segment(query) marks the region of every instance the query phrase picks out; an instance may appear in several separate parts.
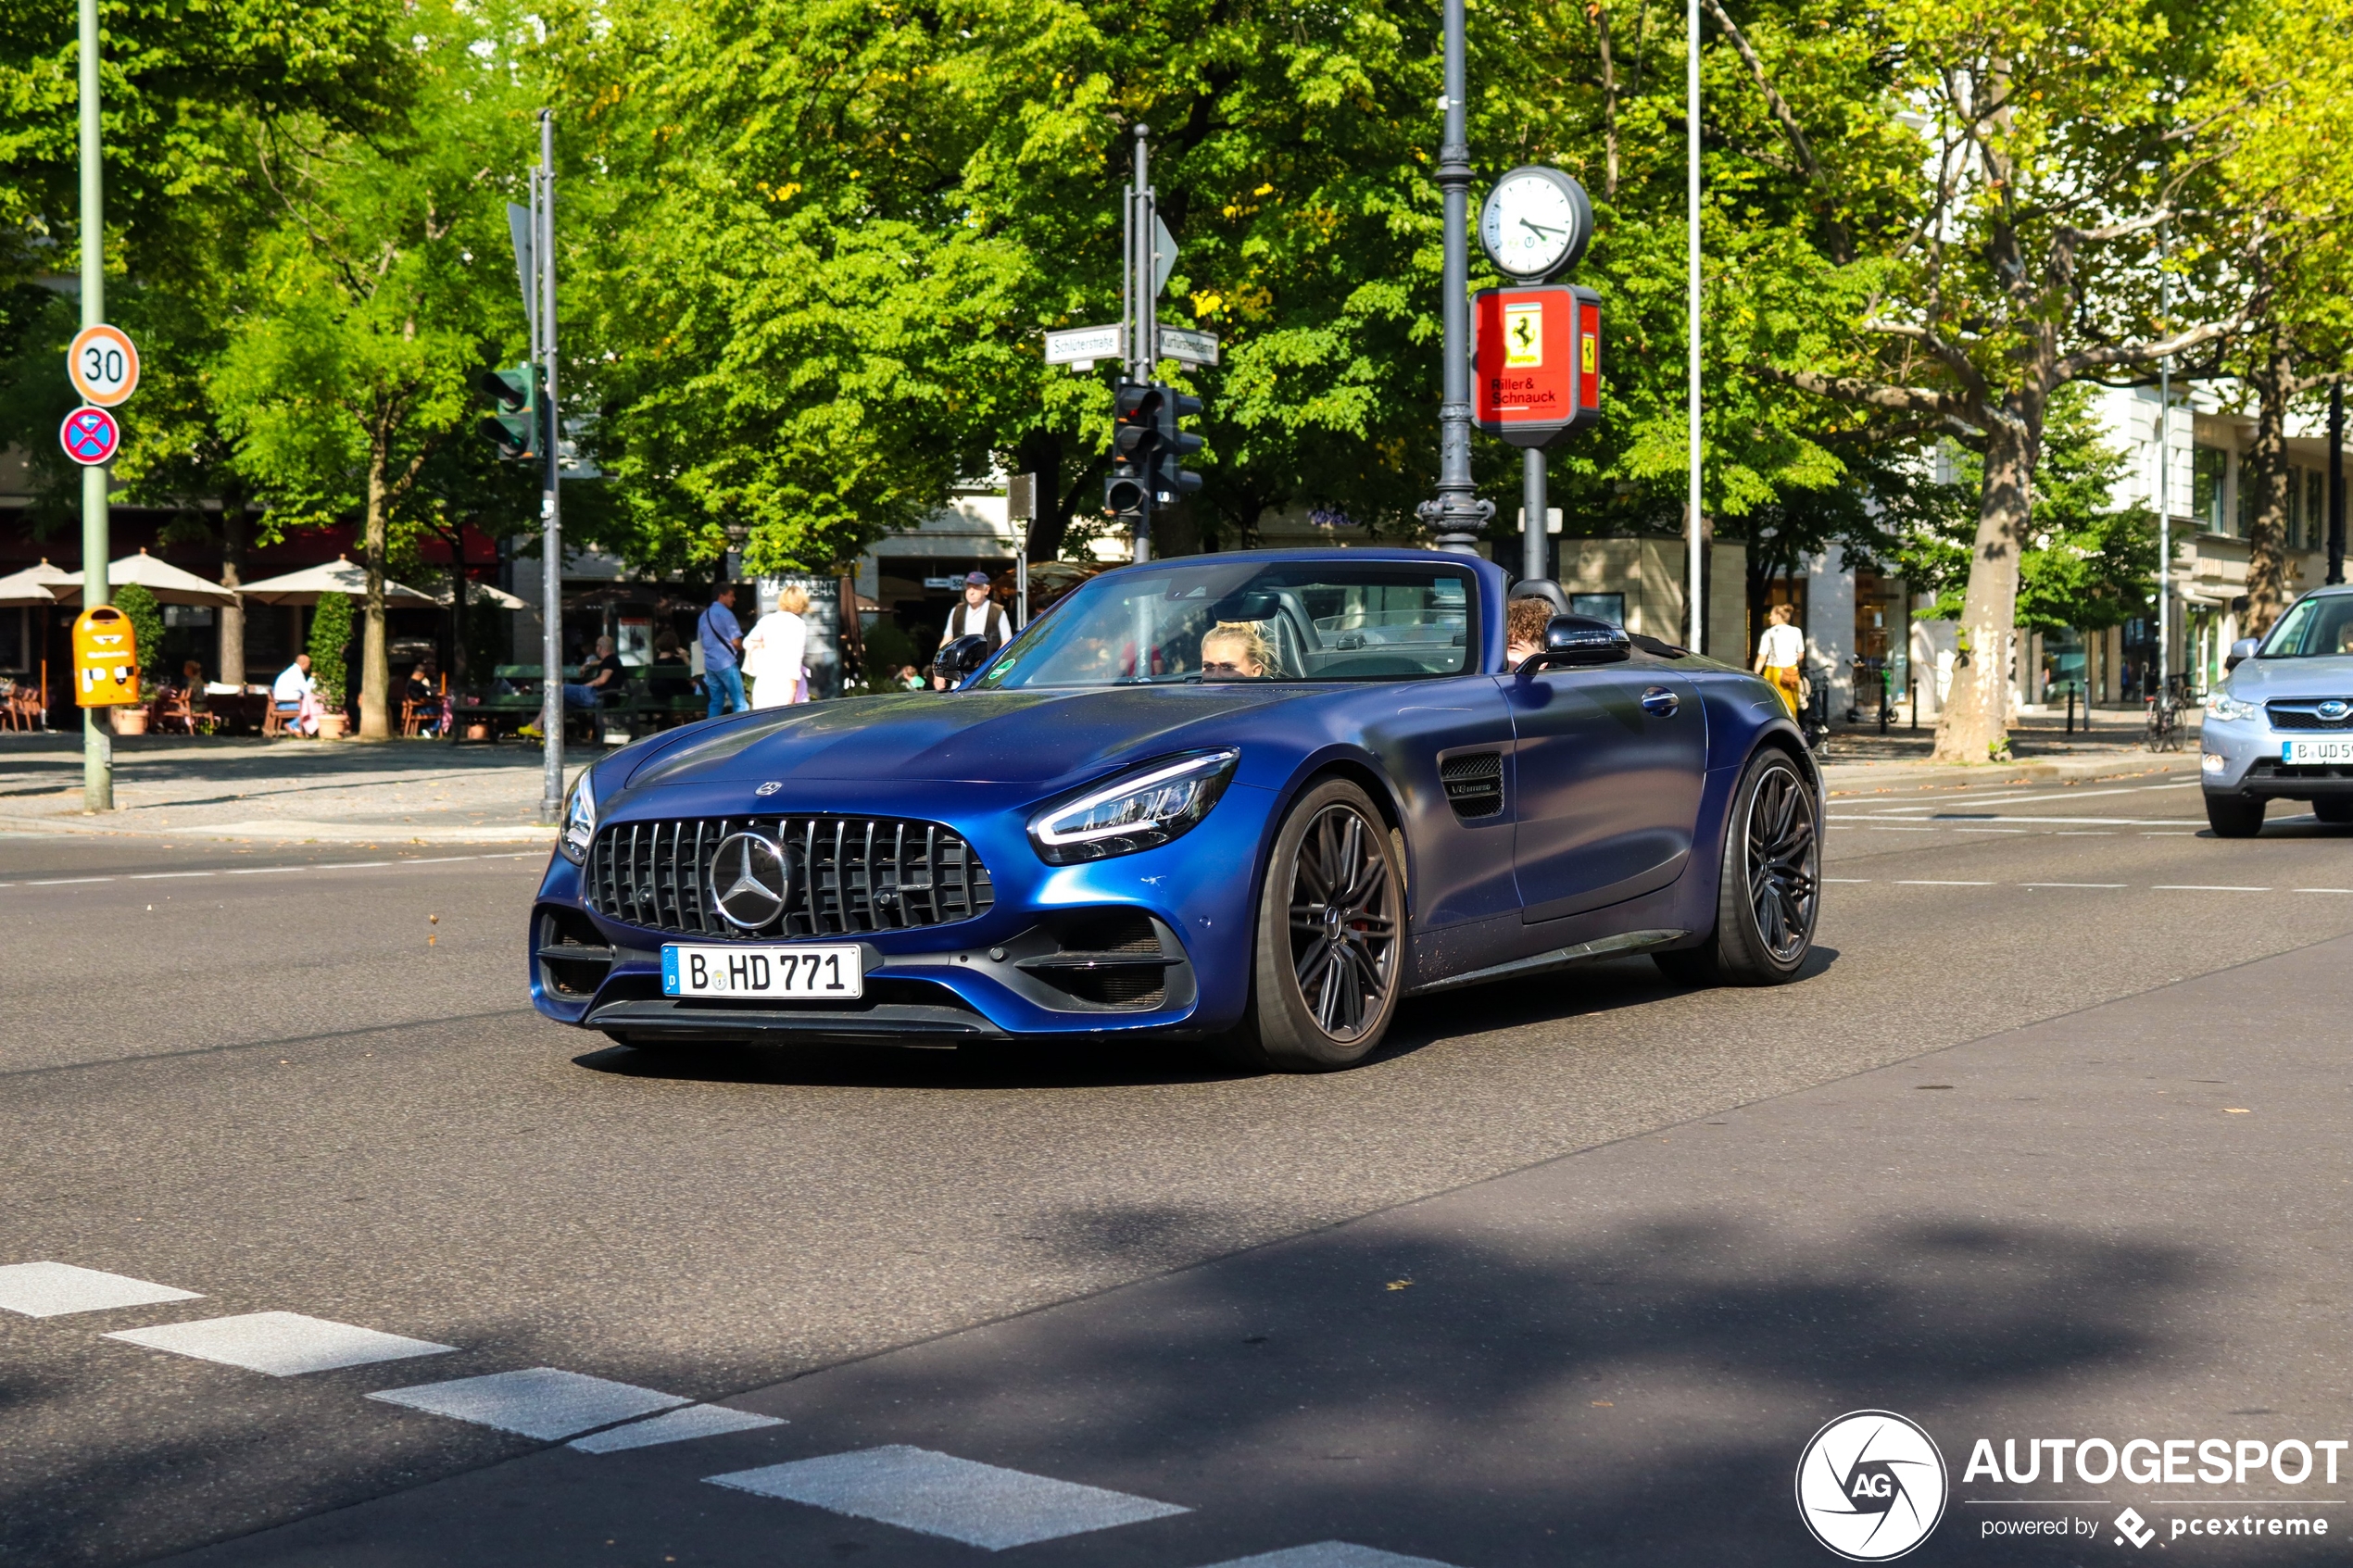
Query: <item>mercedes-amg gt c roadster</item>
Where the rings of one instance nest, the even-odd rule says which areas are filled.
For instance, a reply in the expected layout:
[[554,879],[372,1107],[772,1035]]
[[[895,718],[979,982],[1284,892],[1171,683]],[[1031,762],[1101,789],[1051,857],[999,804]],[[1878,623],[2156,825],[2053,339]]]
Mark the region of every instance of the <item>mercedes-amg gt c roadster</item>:
[[942,650],[956,687],[765,709],[690,724],[613,752],[578,778],[530,923],[530,987],[540,1011],[637,1047],[740,1042],[959,1044],[1081,1035],[1101,1049],[1143,1035],[1200,1039],[1245,1064],[1300,1072],[1348,1067],[1378,1046],[1403,997],[1639,951],[1683,983],[1777,984],[1801,973],[1817,923],[1822,800],[1818,772],[1775,689],[1750,675],[1594,619],[1553,616],[1535,654],[1506,665],[1506,576],[1479,559],[1399,548],[1214,554],[1137,565],[1096,576],[989,658],[978,638]]

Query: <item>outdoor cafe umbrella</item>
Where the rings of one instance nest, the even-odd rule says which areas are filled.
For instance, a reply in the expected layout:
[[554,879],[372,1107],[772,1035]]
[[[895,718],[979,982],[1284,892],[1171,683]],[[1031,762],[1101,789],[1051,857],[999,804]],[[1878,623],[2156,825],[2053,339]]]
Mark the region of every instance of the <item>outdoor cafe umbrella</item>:
[[[152,557],[144,547],[138,555],[111,562],[107,568],[108,593],[133,583],[146,588],[159,604],[232,606],[238,602],[238,593]],[[80,604],[82,574],[76,571],[56,584],[56,601],[67,604]]]
[[[526,601],[492,584],[469,580],[466,591],[469,606],[486,605],[503,610],[525,610],[536,608]],[[435,590],[433,596],[435,603],[447,609],[452,603],[452,592],[446,583]]]
[[0,578],[0,608],[52,607],[59,601],[52,590],[55,586],[77,581],[76,576],[53,566],[44,559],[35,566]]
[[[335,562],[313,566],[241,587],[239,592],[249,601],[264,604],[308,605],[332,593],[360,598],[366,592],[366,575],[364,567],[339,557]],[[437,603],[432,596],[385,578],[383,584],[385,602],[389,605],[424,606]]]

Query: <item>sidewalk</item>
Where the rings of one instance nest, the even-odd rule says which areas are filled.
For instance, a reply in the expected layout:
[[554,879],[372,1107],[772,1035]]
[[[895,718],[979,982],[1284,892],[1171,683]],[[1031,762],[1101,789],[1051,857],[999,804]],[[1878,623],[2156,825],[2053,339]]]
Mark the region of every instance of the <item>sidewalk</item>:
[[[458,746],[425,739],[372,743],[121,736],[115,741],[115,812],[98,817],[82,812],[81,736],[63,734],[0,734],[0,834],[131,835],[279,844],[309,842],[359,844],[546,843],[554,831],[536,822],[542,787],[542,752],[521,746]],[[567,777],[591,755],[567,750]]]
[[1883,736],[1874,723],[1834,725],[1824,749],[1817,755],[1831,797],[2003,784],[2047,784],[2147,774],[2196,773],[2198,750],[2197,728],[2203,710],[2193,709],[2183,714],[2184,727],[2180,751],[2151,755],[2141,746],[2145,718],[2140,709],[2077,712],[2073,733],[2069,732],[2064,715],[2024,714],[2010,732],[2014,759],[2008,764],[1958,765],[1933,763],[1933,725],[1912,731],[1897,723]]

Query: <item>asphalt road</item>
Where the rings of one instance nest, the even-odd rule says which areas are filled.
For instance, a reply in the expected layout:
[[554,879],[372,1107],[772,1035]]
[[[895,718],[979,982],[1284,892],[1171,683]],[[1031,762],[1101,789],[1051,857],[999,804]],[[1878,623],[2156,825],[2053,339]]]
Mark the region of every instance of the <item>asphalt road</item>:
[[[1627,961],[1408,1005],[1381,1060],[1329,1078],[1235,1077],[1175,1048],[642,1055],[544,1023],[523,1003],[519,927],[538,859],[443,845],[416,857],[284,856],[0,838],[0,996],[12,1026],[0,1042],[0,1265],[50,1261],[197,1295],[38,1317],[0,1310],[0,1563],[130,1562],[192,1550],[204,1564],[1005,1562],[1189,1568],[1332,1540],[1472,1568],[1560,1562],[1822,1562],[1790,1501],[1799,1446],[1831,1415],[1881,1406],[1922,1421],[1945,1447],[1954,1503],[1917,1561],[2064,1562],[2133,1548],[1982,1533],[1986,1520],[2212,1500],[2256,1510],[2264,1485],[2082,1490],[1962,1482],[1972,1436],[2347,1436],[2344,1037],[2338,1003],[2353,925],[2353,835],[2286,814],[2254,843],[2211,839],[2181,773],[2058,787],[1836,801],[1820,959],[1803,983],[1769,992],[1682,992]],[[551,1379],[592,1397],[571,1430],[692,1399],[782,1424],[599,1454],[367,1395],[537,1367],[516,1424],[547,1413]],[[407,1358],[275,1375],[106,1336],[251,1313],[290,1313],[424,1342]],[[306,1354],[340,1331],[264,1320],[243,1355]],[[2280,1540],[2170,1541],[2217,1561],[2279,1561]],[[77,1290],[93,1281],[0,1273],[0,1288]],[[2260,1505],[2349,1499],[2315,1480]]]

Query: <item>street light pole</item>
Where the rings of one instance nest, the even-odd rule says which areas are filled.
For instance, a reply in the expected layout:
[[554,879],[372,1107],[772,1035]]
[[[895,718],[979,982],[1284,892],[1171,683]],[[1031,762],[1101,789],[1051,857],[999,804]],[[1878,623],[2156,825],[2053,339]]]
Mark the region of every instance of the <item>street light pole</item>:
[[1420,504],[1418,514],[1435,532],[1435,547],[1451,553],[1476,554],[1476,533],[1491,519],[1493,505],[1477,498],[1471,465],[1472,417],[1468,371],[1467,194],[1474,172],[1469,160],[1465,105],[1465,0],[1443,0],[1443,133],[1436,178],[1441,191],[1443,223],[1442,300],[1442,397],[1440,414],[1440,474],[1437,497]]
[[564,787],[564,708],[561,631],[561,545],[559,451],[562,429],[558,402],[557,303],[554,209],[556,194],[551,110],[540,110],[541,163],[534,182],[538,227],[534,248],[538,270],[539,303],[535,348],[543,381],[543,713],[544,765],[541,821],[555,823],[562,810]]
[[[1702,432],[1701,70],[1699,0],[1687,0],[1687,70],[1686,74],[1687,161],[1687,334],[1688,338],[1687,443],[1688,646],[1694,650],[1705,650]],[[1745,647],[1736,651],[1736,662],[1745,656]]]
[[[1154,279],[1155,199],[1149,180],[1149,126],[1140,120],[1133,126],[1133,181],[1128,198],[1128,294],[1133,303],[1128,379],[1139,385],[1151,383],[1157,361],[1157,291]],[[1137,564],[1151,560],[1151,516],[1154,499],[1148,483],[1134,522],[1132,558]]]
[[[2168,355],[2160,358],[2160,398],[2158,441],[2159,557],[2157,576],[2157,695],[2160,696],[2169,689],[2170,651],[2171,461],[2170,458],[2171,357]],[[2160,270],[2160,331],[2170,319],[2170,271]],[[2163,267],[2163,248],[2160,245],[2160,263]]]
[[[79,0],[80,305],[82,327],[99,325],[105,320],[102,150],[100,121],[98,0]],[[109,514],[108,496],[110,465],[83,467],[82,477],[82,606],[86,609],[108,602]],[[84,810],[102,813],[113,809],[110,709],[83,708]],[[158,659],[161,650],[141,650],[142,661]]]

